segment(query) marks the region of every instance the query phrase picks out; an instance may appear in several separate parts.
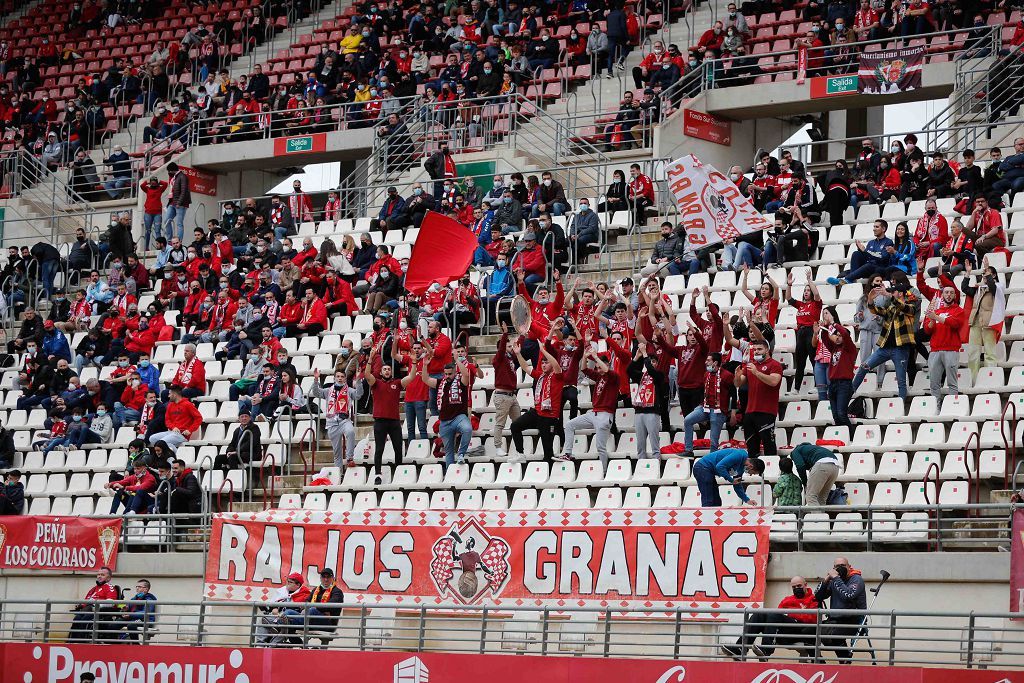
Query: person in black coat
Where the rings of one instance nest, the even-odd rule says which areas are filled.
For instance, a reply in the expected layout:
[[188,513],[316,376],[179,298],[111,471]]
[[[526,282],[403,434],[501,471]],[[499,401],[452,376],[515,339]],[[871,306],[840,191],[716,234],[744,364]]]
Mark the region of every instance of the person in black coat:
[[[308,611],[309,615],[308,624],[310,630],[325,631],[333,631],[337,626],[337,619],[341,612],[341,605],[344,601],[343,591],[336,585],[333,569],[326,567],[320,571],[320,584],[312,590],[309,599],[311,606]],[[337,607],[328,607],[329,604],[337,605]]]
[[48,298],[52,296],[55,276],[60,268],[61,260],[60,252],[50,243],[41,241],[32,246],[30,253],[39,265],[39,271],[43,284],[45,296]]
[[9,467],[13,464],[15,452],[15,447],[13,437],[13,431],[0,424],[0,469],[5,469]]
[[[15,338],[7,343],[7,351],[12,354],[23,352],[28,342],[33,340],[40,347],[42,346],[43,330],[43,318],[32,308],[26,308],[21,326]],[[3,366],[10,366],[9,362]]]
[[214,461],[214,469],[220,469],[226,473],[231,469],[239,468],[243,463],[247,464],[261,459],[263,454],[260,429],[252,422],[251,414],[245,411],[240,411],[238,419],[239,426],[234,430],[232,437],[223,454],[219,454]]
[[172,474],[173,488],[171,492],[169,513],[174,514],[184,513],[199,514],[202,510],[202,504],[203,492],[197,477],[193,471],[187,467],[185,462],[180,459],[175,459],[172,464]]
[[0,490],[0,515],[18,515],[23,514],[25,497],[24,494],[24,486],[21,482],[21,472],[15,469],[7,472],[5,481],[3,486]]

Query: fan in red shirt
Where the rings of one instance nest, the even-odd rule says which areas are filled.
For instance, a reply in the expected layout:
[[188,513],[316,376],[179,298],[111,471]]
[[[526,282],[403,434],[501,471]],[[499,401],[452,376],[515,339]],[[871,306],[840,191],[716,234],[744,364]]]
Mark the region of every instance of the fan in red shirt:
[[204,420],[193,403],[183,396],[183,388],[179,385],[173,383],[168,392],[168,402],[164,420],[167,431],[151,435],[149,442],[152,444],[158,441],[164,441],[170,449],[176,452],[177,448],[200,430]]
[[[742,635],[735,645],[723,645],[721,649],[729,656],[739,660],[745,655],[746,650],[749,646],[756,657],[766,658],[771,656],[777,647],[796,648],[803,654],[814,650],[816,616],[815,612],[799,613],[760,612],[754,611],[744,625]],[[791,580],[791,594],[783,598],[778,605],[778,609],[806,610],[816,610],[819,606],[814,594],[803,577],[794,575]],[[761,635],[761,646],[752,644]]]
[[522,271],[517,273],[519,281],[519,294],[525,298],[530,305],[531,313],[531,327],[527,337],[532,340],[544,339],[548,337],[554,320],[561,315],[564,309],[565,293],[557,270],[553,272],[556,288],[556,293],[553,301],[549,301],[549,290],[543,285],[536,288],[533,296],[531,296],[524,282]]
[[338,277],[337,271],[332,270],[326,272],[325,289],[323,300],[328,314],[340,313],[342,315],[353,315],[358,313],[358,308],[350,283]]
[[848,329],[839,322],[834,308],[830,307],[822,313],[822,323],[815,328],[826,327],[829,333],[819,336],[831,355],[828,373],[828,394],[833,417],[837,425],[853,427],[848,415],[848,406],[853,394],[852,383],[856,368],[858,349]]
[[305,293],[299,320],[286,326],[287,336],[296,337],[307,335],[316,335],[325,330],[328,324],[327,311],[323,301],[312,288],[308,288]]
[[[540,362],[536,367],[522,355],[522,344],[517,340],[513,348],[520,365],[534,380],[534,406],[512,422],[511,432],[516,451],[519,455],[524,453],[523,432],[529,429],[537,429],[541,440],[545,459],[550,463],[555,458],[554,441],[556,431],[560,431],[562,396],[564,382],[562,370],[557,358],[549,352],[546,344],[540,345]],[[559,453],[558,460],[572,460],[569,456]]]
[[777,324],[778,320],[781,293],[779,287],[770,276],[765,275],[765,280],[761,285],[756,296],[750,292],[747,282],[750,268],[744,264],[743,274],[741,281],[741,290],[744,296],[751,302],[754,312],[761,310],[765,321],[774,328]]
[[677,360],[677,392],[682,415],[686,416],[704,400],[705,363],[711,350],[703,337],[696,328],[690,327],[686,333],[686,345],[681,347],[675,347],[671,353]]
[[[68,642],[93,642],[94,617],[98,614],[93,604],[83,603],[74,607],[72,611],[76,613],[69,633]],[[100,600],[116,600],[120,598],[117,590],[111,582],[113,572],[107,567],[102,567],[97,571],[95,585],[90,587],[85,596],[85,601]],[[112,604],[107,609],[113,608]]]
[[705,286],[699,292],[703,294],[707,309],[707,315],[703,316],[697,311],[696,303],[699,291],[695,288],[692,293],[689,314],[691,319],[707,345],[709,352],[721,352],[723,340],[722,321],[722,316],[718,305],[711,301],[709,288]]
[[419,427],[419,438],[428,440],[427,427],[427,406],[429,399],[429,389],[420,377],[422,368],[428,362],[422,342],[416,338],[411,341],[411,350],[407,353],[401,353],[397,333],[393,339],[392,352],[392,357],[407,368],[402,383],[405,388],[404,401],[407,439],[411,442],[416,436],[417,422]]
[[[608,298],[602,298],[599,303],[595,303],[596,295],[591,282],[589,286],[580,291],[580,300],[570,311],[569,316],[578,334],[586,336],[588,330],[592,336],[596,336],[602,315],[609,302]],[[575,383],[570,381],[566,383]]]
[[[800,389],[808,360],[813,363],[815,354],[814,347],[814,326],[821,316],[822,304],[820,295],[813,282],[811,268],[806,268],[806,282],[799,300],[790,296],[788,303],[796,309],[796,342],[794,359],[795,367],[791,386]],[[791,269],[787,277],[788,288],[791,296],[794,290],[794,273]],[[819,400],[825,400],[823,393],[819,393]],[[819,392],[823,392],[825,387],[819,387]]]
[[720,50],[725,38],[724,26],[722,21],[716,21],[712,27],[704,32],[700,38],[697,45],[690,49],[703,53],[709,49]]
[[584,347],[589,344],[590,332],[582,333],[587,341],[581,346],[579,339],[575,333],[569,332],[560,343],[557,339],[547,341],[549,351],[558,359],[558,363],[562,370],[563,389],[561,405],[563,409],[568,403],[570,420],[578,416],[579,410],[578,391],[577,387],[581,362],[584,352]]
[[373,396],[373,430],[375,447],[374,458],[375,486],[382,484],[382,471],[383,455],[388,439],[390,439],[394,452],[396,466],[402,465],[402,436],[399,412],[400,396],[404,381],[394,378],[392,365],[388,363],[381,364],[378,378],[373,369],[377,349],[371,348],[367,366],[364,376]]
[[775,439],[775,424],[778,413],[780,388],[783,376],[783,366],[770,356],[767,343],[762,340],[751,341],[751,360],[735,370],[735,382],[737,386],[747,385],[748,391],[746,410],[743,419],[743,428],[750,457],[761,457],[762,447],[765,456],[778,454]]
[[562,460],[571,460],[571,453],[574,443],[576,429],[593,429],[596,434],[596,448],[604,471],[607,471],[608,458],[607,443],[617,406],[620,389],[619,375],[612,371],[604,359],[591,348],[588,340],[581,361],[593,360],[594,368],[585,367],[580,371],[594,382],[592,390],[592,410],[569,420],[565,425],[564,430]]
[[[206,391],[205,364],[196,357],[196,348],[194,344],[185,344],[183,348],[184,358],[176,371],[171,383],[181,388],[183,395],[187,398],[192,398],[204,395]],[[167,400],[169,395],[166,391],[163,400]]]
[[634,163],[629,167],[630,179],[628,186],[628,200],[633,206],[635,222],[639,225],[646,224],[646,209],[656,203],[653,183],[650,177],[642,173],[639,164]]

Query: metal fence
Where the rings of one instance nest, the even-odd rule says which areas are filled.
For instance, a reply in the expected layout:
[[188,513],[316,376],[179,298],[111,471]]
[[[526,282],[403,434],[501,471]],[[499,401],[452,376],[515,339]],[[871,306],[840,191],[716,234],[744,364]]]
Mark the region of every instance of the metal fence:
[[[781,626],[774,640],[773,661],[833,661],[900,666],[1024,668],[1024,635],[1010,614],[847,610],[697,609],[685,607],[655,612],[623,612],[614,610],[566,607],[559,610],[471,606],[454,610],[409,606],[392,603],[327,605],[335,614],[310,616],[308,603],[240,603],[192,602],[7,600],[0,602],[0,638],[12,641],[110,643],[139,642],[184,646],[261,646],[487,654],[522,654],[705,660],[728,658],[721,646],[735,646],[746,628],[772,614],[805,614],[813,617],[810,623]],[[736,658],[757,658],[757,651],[737,649]]]

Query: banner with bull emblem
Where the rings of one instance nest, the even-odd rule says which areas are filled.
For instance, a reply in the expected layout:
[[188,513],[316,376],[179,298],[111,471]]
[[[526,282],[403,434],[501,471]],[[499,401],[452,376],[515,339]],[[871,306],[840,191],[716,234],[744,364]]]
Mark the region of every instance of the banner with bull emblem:
[[656,613],[659,608],[759,607],[764,599],[771,510],[745,507],[708,509],[423,511],[405,510],[327,511],[291,510],[215,515],[205,578],[207,599],[269,601],[291,572],[298,572],[313,584],[324,566],[333,569],[348,602],[409,604],[409,608],[486,606],[545,607],[584,606]]
[[884,95],[912,91],[920,88],[922,84],[922,67],[924,62],[925,48],[920,46],[910,48],[877,52],[861,52],[858,73],[858,92],[862,94],[873,94]]

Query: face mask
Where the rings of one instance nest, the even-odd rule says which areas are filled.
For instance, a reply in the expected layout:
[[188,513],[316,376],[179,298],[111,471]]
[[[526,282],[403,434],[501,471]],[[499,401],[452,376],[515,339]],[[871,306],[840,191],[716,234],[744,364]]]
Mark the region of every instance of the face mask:
[[737,173],[734,173],[730,174],[730,177],[734,182],[739,180],[741,176],[742,175]]
[[900,152],[900,148],[896,146],[892,146],[890,151],[895,154],[896,154]]
[[543,182],[544,186],[549,187],[551,186],[552,182],[552,180],[550,179],[544,179]]
[[139,367],[146,368],[150,366],[150,361],[148,360],[141,360],[139,363]]
[[101,417],[106,415],[106,411],[101,409],[100,409],[96,411],[96,413],[97,417]]
[[545,42],[549,40],[549,36],[545,35],[541,37],[541,40]]
[[140,385],[140,381],[138,380],[132,380],[131,382],[131,386],[134,388],[136,388]]
[[35,354],[37,350],[37,347],[33,346],[29,346],[28,348],[27,346],[27,352],[30,354]]
[[343,358],[347,358],[350,354],[350,350],[347,348],[342,348],[340,352],[341,357]]
[[843,31],[844,29],[844,24],[840,23],[837,23],[836,26],[836,30],[839,31]]
[[763,363],[766,357],[764,354],[756,354],[753,356],[756,363]]
[[512,198],[510,197],[503,197],[502,202],[507,205],[512,203]]
[[707,372],[714,372],[716,368],[715,367],[714,363],[706,363],[705,367]]
[[697,65],[697,61],[695,60],[689,60],[688,64],[689,64],[690,67],[696,67]]
[[148,400],[147,403],[150,407],[152,407],[156,406],[157,402],[154,398],[153,400]]
[[373,323],[373,329],[375,332],[380,331],[381,327],[381,324],[379,323]]
[[507,262],[504,260],[497,260],[495,265],[499,268],[503,268],[506,266]]
[[82,420],[82,416],[80,415],[74,415],[73,414],[72,419],[75,422],[79,422]]
[[579,207],[579,211],[584,213],[588,211],[589,211],[589,204],[580,204]]
[[793,596],[799,599],[803,599],[805,595],[805,588],[802,586],[797,586],[792,589]]
[[415,188],[414,191],[414,195],[418,196],[422,194],[422,189],[420,188]]
[[129,363],[126,361],[119,361],[118,363],[119,367],[123,368],[128,367]]
[[492,69],[488,68],[486,68],[483,70],[485,74],[490,74],[492,73]]
[[539,220],[538,223],[539,227],[543,229],[548,227],[549,223],[548,221],[544,220]]

